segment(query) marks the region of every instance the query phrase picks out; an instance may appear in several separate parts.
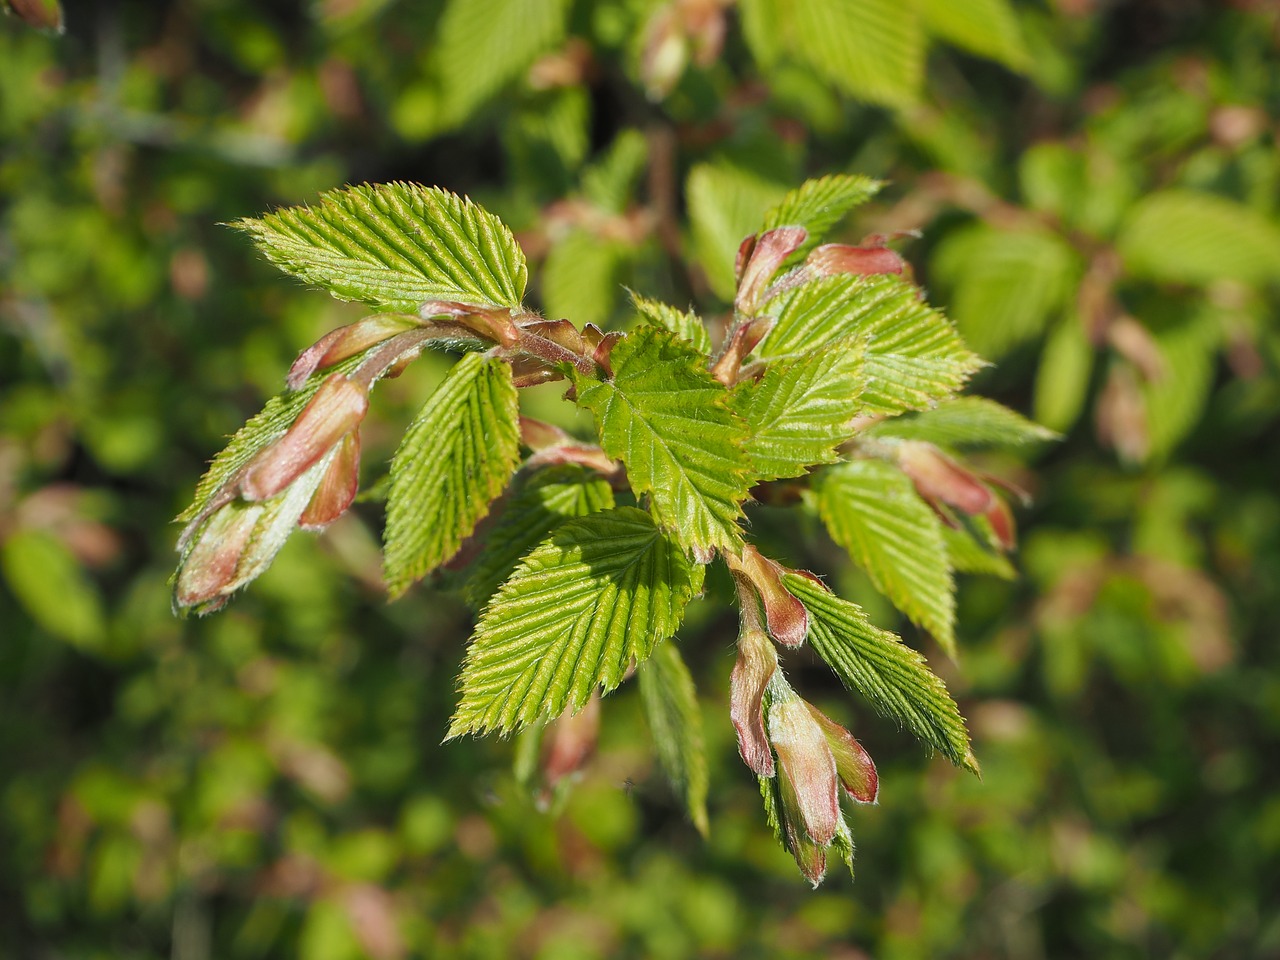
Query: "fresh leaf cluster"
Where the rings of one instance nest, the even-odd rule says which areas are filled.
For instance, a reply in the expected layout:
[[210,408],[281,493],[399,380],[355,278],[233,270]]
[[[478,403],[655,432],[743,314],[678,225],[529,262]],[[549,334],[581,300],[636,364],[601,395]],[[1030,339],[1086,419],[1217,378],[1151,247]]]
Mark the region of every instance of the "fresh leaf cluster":
[[[432,346],[462,354],[404,435],[390,468],[385,529],[385,578],[393,597],[442,566],[470,566],[463,592],[480,613],[460,676],[461,695],[447,736],[557,727],[639,670],[642,697],[663,763],[699,829],[706,830],[707,774],[694,684],[673,642],[690,601],[701,594],[707,563],[726,563],[737,589],[742,623],[731,708],[744,760],[759,777],[771,818],[808,879],[820,882],[829,849],[850,861],[853,847],[837,793],[868,803],[876,798],[875,766],[853,736],[794,693],[783,672],[778,652],[808,642],[844,684],[958,765],[978,771],[961,711],[920,655],[816,579],[764,557],[748,540],[743,506],[767,497],[815,514],[890,601],[955,654],[954,570],[1005,571],[1014,533],[1009,508],[989,482],[958,459],[963,447],[1038,442],[1050,434],[993,402],[956,395],[980,364],[944,315],[926,305],[897,256],[875,241],[862,246],[822,243],[823,234],[878,188],[864,177],[835,176],[807,183],[783,198],[738,250],[732,319],[717,347],[697,314],[635,295],[635,325],[626,333],[544,318],[523,308],[526,260],[509,229],[479,206],[442,190],[401,183],[334,190],[312,207],[289,209],[238,225],[284,271],[380,312],[327,335],[297,358],[286,391],[240,431],[211,467],[186,513],[174,602],[181,611],[209,612],[265,569],[294,527],[321,528],[343,514],[356,496],[360,428],[372,386]],[[520,388],[563,380],[567,400],[593,416],[597,434],[585,441],[521,414]]]

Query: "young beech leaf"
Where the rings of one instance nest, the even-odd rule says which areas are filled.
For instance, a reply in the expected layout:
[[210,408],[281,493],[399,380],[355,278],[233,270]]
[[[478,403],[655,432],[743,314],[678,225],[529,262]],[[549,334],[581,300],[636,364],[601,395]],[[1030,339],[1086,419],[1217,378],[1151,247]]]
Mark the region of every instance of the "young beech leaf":
[[837,339],[858,335],[867,341],[862,404],[864,412],[890,414],[928,407],[958,391],[982,362],[965,347],[951,323],[941,314],[920,301],[917,287],[894,275],[859,276],[846,274],[826,277],[786,291],[765,305],[763,312],[776,318],[775,326],[755,351],[764,359],[817,350]]
[[539,718],[549,718],[584,705],[597,685],[607,692],[618,685],[632,661],[645,662],[659,642],[675,634],[688,600],[701,589],[703,567],[690,564],[682,547],[665,537],[645,511],[623,506],[567,521],[546,541],[529,554],[486,607],[467,652],[461,679],[462,696],[448,732],[449,739],[468,733],[512,732]]
[[706,805],[709,782],[702,727],[702,717],[693,679],[674,643],[658,645],[650,659],[640,665],[637,672],[642,703],[658,757],[674,789],[682,799],[694,825],[704,837],[710,833]]
[[835,226],[855,207],[869,200],[880,190],[883,183],[861,175],[835,174],[807,181],[798,188],[789,192],[782,201],[766,213],[761,232],[784,226],[801,226],[807,231],[807,238],[791,256],[788,262],[799,261],[814,247],[821,243],[829,231]]
[[895,466],[877,460],[856,460],[821,471],[812,479],[810,497],[830,535],[868,575],[875,586],[915,623],[929,631],[949,655],[956,656],[954,632],[955,611],[954,586],[938,516],[918,494],[911,480]]
[[518,402],[509,364],[471,352],[458,361],[408,429],[392,462],[385,535],[385,576],[392,596],[401,595],[409,585],[451,557],[488,511],[492,500],[504,490],[519,459]]
[[824,349],[771,362],[760,381],[745,380],[734,391],[734,408],[747,423],[751,432],[744,445],[752,463],[755,479],[762,480],[802,476],[810,465],[832,462],[837,459],[835,448],[853,435],[855,418],[861,411],[860,397],[863,384],[864,343],[851,338],[835,342]]
[[924,75],[925,38],[913,5],[902,4],[896,0],[790,0],[779,5],[781,25],[788,28],[793,53],[844,92],[868,101],[895,107],[911,106],[918,98]]
[[498,521],[488,533],[483,549],[471,567],[464,591],[467,602],[477,609],[482,607],[510,575],[524,555],[545,539],[566,520],[614,507],[613,494],[608,482],[592,471],[574,464],[559,464],[518,478],[516,488],[503,504]]
[[929,670],[924,657],[891,633],[872,626],[859,606],[834,596],[826,587],[804,576],[786,575],[786,586],[804,603],[810,615],[809,643],[846,686],[861,693],[880,714],[899,721],[921,740],[942,752],[954,763],[975,773],[979,772],[964,720],[942,681]]
[[978,397],[960,397],[940,404],[934,409],[893,417],[872,425],[859,435],[865,438],[891,438],[926,441],[949,448],[986,447],[1014,447],[1058,439],[1058,434],[989,399]]
[[248,233],[268,259],[288,273],[325,288],[338,299],[359,301],[413,313],[424,300],[441,300],[489,306],[519,307],[528,277],[525,259],[510,230],[497,218],[469,200],[440,189],[405,183],[357,186],[326,192],[316,206],[287,208],[257,219],[244,219],[232,224]]
[[713,547],[734,548],[741,538],[737,523],[748,489],[749,461],[741,446],[746,434],[744,423],[729,409],[727,390],[706,371],[706,357],[668,331],[649,327],[636,330],[616,345],[610,357],[614,377],[602,382],[574,373],[579,405],[594,412],[603,449],[608,455],[624,462],[630,484],[637,497],[649,494],[651,512],[659,525],[679,543],[704,555]]
[[709,333],[701,319],[692,311],[683,311],[662,302],[646,298],[630,291],[634,307],[642,319],[650,325],[664,328],[693,345],[699,352],[709,355],[713,348]]

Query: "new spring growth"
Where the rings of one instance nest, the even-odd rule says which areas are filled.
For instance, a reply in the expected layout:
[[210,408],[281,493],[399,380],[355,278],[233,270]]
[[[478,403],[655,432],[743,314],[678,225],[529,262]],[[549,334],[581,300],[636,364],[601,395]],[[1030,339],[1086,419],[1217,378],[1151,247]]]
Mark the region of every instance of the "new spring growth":
[[971,516],[985,516],[1003,549],[1010,550],[1016,545],[1016,534],[1012,513],[1006,502],[990,488],[984,479],[945,454],[934,445],[923,441],[902,441],[896,447],[896,460],[900,468],[912,481],[921,497],[933,505],[944,504]]

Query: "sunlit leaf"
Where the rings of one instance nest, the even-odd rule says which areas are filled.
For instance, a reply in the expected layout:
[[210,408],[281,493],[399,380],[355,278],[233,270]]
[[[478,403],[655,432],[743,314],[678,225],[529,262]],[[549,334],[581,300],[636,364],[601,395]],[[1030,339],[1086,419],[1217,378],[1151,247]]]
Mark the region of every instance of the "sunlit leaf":
[[973,53],[996,60],[1015,70],[1025,71],[1030,64],[1030,57],[1023,41],[1014,9],[1007,0],[915,0],[915,4],[929,32]]
[[632,292],[631,296],[635,309],[648,324],[666,329],[694,346],[698,351],[709,355],[713,348],[709,334],[704,323],[693,311],[683,311],[664,303],[649,299]]
[[659,642],[675,634],[689,599],[700,589],[703,567],[690,564],[680,546],[663,535],[647,513],[628,506],[565,521],[548,540],[529,554],[485,609],[468,651],[462,674],[462,697],[449,729],[449,737],[489,731],[506,732],[584,705],[594,689],[612,690],[622,679],[632,660],[645,662]]
[[924,657],[893,634],[872,626],[858,605],[843,600],[810,579],[797,575],[786,575],[786,587],[803,602],[810,615],[809,643],[847,687],[864,695],[877,712],[903,724],[919,739],[943,753],[951,762],[977,773],[979,767],[971,748],[965,722],[943,682],[928,667]]
[[458,361],[408,429],[392,462],[385,535],[385,576],[392,596],[402,594],[410,584],[450,558],[490,508],[491,501],[504,490],[519,459],[519,436],[516,392],[508,364],[471,352]]
[[925,441],[947,447],[1016,447],[1055,439],[1058,435],[997,402],[981,397],[960,397],[942,403],[930,410],[910,413],[884,420],[863,431],[861,436],[869,438],[882,437]]
[[468,200],[444,190],[405,183],[354,186],[324,193],[316,206],[287,208],[258,219],[243,219],[233,224],[249,234],[267,258],[290,274],[329,290],[335,296],[413,313],[424,300],[441,300],[493,306],[519,307],[528,276],[524,256],[509,229],[500,220]]

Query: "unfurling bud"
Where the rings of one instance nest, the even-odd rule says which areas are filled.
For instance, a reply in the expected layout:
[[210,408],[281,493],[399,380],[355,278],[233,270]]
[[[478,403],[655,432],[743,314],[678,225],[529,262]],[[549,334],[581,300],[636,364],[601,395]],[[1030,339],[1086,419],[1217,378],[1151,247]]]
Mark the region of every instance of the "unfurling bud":
[[764,700],[765,692],[778,667],[778,659],[772,643],[764,631],[744,618],[743,626],[738,639],[738,657],[731,675],[730,717],[736,731],[740,754],[748,767],[760,777],[773,777],[775,770],[773,755],[766,731],[764,717]]
[[808,633],[808,615],[804,605],[785,588],[782,580],[783,574],[789,572],[779,564],[763,556],[754,546],[745,545],[741,559],[725,554],[726,562],[740,583],[744,580],[749,584],[764,610],[766,625],[770,636],[783,645],[792,647],[802,645]]
[[839,780],[847,794],[854,800],[865,803],[876,803],[878,795],[878,775],[873,760],[862,746],[847,729],[833,721],[811,704],[805,703],[806,707],[825,735],[827,744],[834,758]]
[[289,388],[296,390],[317,370],[323,370],[360,353],[394,336],[420,326],[416,318],[397,314],[375,314],[349,325],[333,330],[299,355],[291,367],[286,381]]
[[338,519],[353,503],[358,491],[358,477],[360,457],[360,441],[358,432],[352,432],[343,437],[325,471],[320,483],[299,520],[299,526],[309,530],[320,530]]
[[855,246],[843,244],[824,244],[814,249],[806,259],[805,265],[815,276],[826,276],[840,274],[868,275],[879,274],[903,274],[906,261],[896,252],[884,246]]
[[426,301],[420,305],[419,316],[424,320],[442,318],[453,324],[463,327],[480,336],[506,347],[514,346],[519,339],[520,330],[512,318],[510,309],[503,307],[489,307],[450,301]]
[[560,781],[581,771],[594,754],[598,743],[600,720],[600,700],[598,691],[593,693],[585,705],[578,711],[567,711],[548,724],[543,737],[540,763],[543,780],[548,790],[553,789]]
[[740,247],[738,255],[739,273],[738,293],[735,302],[735,311],[749,315],[757,309],[770,282],[787,258],[802,245],[808,235],[803,227],[780,227],[768,231],[756,238],[748,238]]
[[931,501],[944,503],[972,516],[985,514],[998,498],[978,477],[929,443],[921,441],[904,441],[897,447],[897,461],[904,473],[912,480],[921,496]]
[[347,435],[355,431],[364,417],[368,404],[367,389],[336,372],[324,382],[284,436],[260,452],[247,467],[239,485],[241,494],[249,501],[262,501],[277,495],[323,458]]
[[225,604],[234,587],[227,588],[236,581],[239,565],[265,509],[262,505],[233,502],[224,505],[212,514],[198,533],[196,541],[184,557],[174,588],[174,604],[181,609],[199,608],[200,613],[212,612]]
[[806,703],[779,677],[770,687],[771,702],[767,722],[769,740],[777,756],[779,783],[785,818],[789,827],[802,826],[807,837],[814,842],[825,846],[835,837],[841,817],[838,799],[838,778],[836,762],[823,730],[811,714]]

